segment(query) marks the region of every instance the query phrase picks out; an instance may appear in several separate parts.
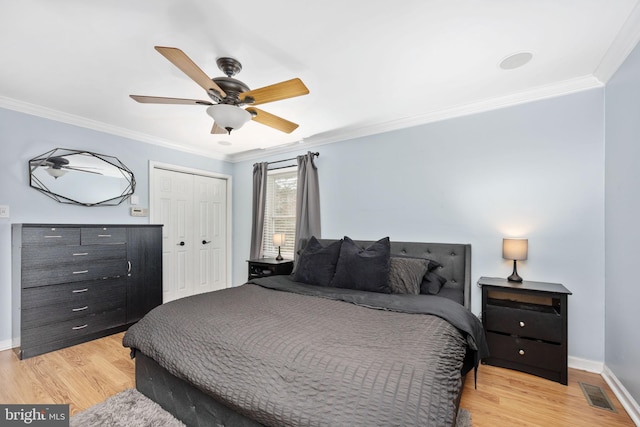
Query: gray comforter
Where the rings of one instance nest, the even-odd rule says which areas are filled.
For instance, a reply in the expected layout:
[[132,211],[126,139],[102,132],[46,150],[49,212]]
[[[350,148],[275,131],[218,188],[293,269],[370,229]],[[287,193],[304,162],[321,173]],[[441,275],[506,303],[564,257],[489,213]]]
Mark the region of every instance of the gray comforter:
[[[449,426],[454,422],[461,383],[461,372],[468,349],[483,358],[486,347],[478,319],[461,306],[442,298],[427,296],[372,295],[366,292],[316,287],[292,282],[285,276],[274,276],[241,286],[177,300],[158,307],[129,329],[124,338],[124,345],[142,351],[174,375],[193,384],[234,410],[265,425],[277,426]],[[456,327],[442,318],[450,317]],[[431,311],[438,315],[418,314]]]

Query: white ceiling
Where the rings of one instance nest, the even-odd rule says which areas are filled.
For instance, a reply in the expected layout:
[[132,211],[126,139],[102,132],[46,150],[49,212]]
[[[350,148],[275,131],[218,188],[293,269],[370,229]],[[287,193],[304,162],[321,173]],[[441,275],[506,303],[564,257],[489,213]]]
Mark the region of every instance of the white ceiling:
[[[235,161],[253,157],[269,148],[274,152],[292,149],[287,144],[313,145],[379,132],[600,86],[611,76],[640,38],[639,0],[364,0],[358,1],[220,0],[0,0],[0,106],[205,155]],[[212,121],[202,106],[138,104],[128,94],[208,99],[201,88],[153,49],[155,45],[179,47],[212,78],[223,75],[214,62],[218,56],[233,56],[242,62],[243,69],[236,77],[253,89],[300,76],[310,90],[310,95],[264,104],[260,108],[301,125],[290,135],[253,122],[229,135],[210,135]],[[505,71],[498,66],[507,55],[525,51],[533,53],[533,59],[523,67]]]

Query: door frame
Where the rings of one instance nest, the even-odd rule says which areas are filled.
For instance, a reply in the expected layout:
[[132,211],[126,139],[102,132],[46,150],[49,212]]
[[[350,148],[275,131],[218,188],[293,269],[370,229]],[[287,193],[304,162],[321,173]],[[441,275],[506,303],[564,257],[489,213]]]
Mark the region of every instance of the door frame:
[[232,287],[232,241],[231,237],[232,225],[232,176],[220,173],[188,167],[181,166],[160,162],[149,160],[149,220],[152,225],[155,221],[152,198],[155,190],[155,173],[156,169],[166,170],[176,172],[215,178],[226,180],[226,237],[225,241],[226,259],[226,287]]

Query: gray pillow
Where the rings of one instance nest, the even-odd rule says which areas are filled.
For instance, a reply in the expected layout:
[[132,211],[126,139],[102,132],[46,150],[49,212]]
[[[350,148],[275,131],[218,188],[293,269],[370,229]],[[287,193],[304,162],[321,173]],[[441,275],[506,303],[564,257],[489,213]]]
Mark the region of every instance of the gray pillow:
[[446,283],[447,279],[441,276],[433,271],[428,271],[425,275],[423,280],[420,286],[420,294],[430,294],[435,295],[439,293],[443,285]]
[[420,293],[420,286],[423,280],[424,275],[428,272],[429,260],[418,258],[409,258],[392,256],[390,260],[389,285],[393,294],[411,294],[416,295]]
[[312,236],[297,260],[296,270],[293,274],[293,281],[320,286],[329,286],[335,272],[342,242],[341,240],[332,243],[324,248],[316,238]]
[[353,289],[372,292],[387,293],[392,293],[389,284],[390,254],[390,242],[388,237],[381,239],[365,249],[360,248],[353,240],[345,236],[341,247],[334,277],[331,282],[332,287]]

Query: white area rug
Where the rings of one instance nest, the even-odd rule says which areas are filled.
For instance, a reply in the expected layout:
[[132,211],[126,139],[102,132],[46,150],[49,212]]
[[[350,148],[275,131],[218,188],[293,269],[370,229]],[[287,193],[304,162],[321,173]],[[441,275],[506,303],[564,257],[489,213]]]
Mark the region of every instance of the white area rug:
[[93,406],[72,417],[70,421],[70,427],[148,427],[184,427],[183,423],[178,420],[154,402],[134,389],[128,389],[109,398],[103,402]]

